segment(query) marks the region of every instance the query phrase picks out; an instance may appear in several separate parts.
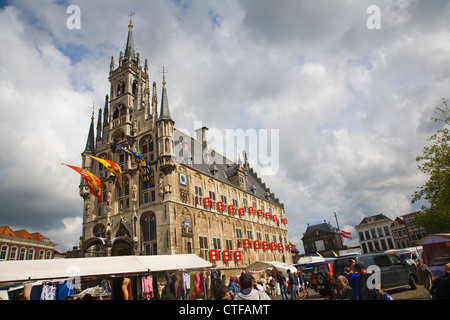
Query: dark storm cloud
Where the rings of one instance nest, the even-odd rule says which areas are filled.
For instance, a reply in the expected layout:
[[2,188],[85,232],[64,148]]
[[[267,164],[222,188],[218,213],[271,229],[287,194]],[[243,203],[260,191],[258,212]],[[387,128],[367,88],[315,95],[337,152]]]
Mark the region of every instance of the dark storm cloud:
[[79,176],[61,167],[60,162],[79,165],[86,140],[92,103],[102,107],[105,95],[109,93],[108,73],[111,56],[116,60],[125,43],[130,10],[136,13],[133,18],[136,49],[149,63],[150,81],[156,81],[160,91],[162,65],[169,70],[167,81],[169,100],[176,127],[193,131],[194,120],[212,129],[278,129],[280,134],[280,167],[277,175],[262,177],[284,204],[288,218],[290,239],[301,248],[301,235],[307,225],[331,219],[336,211],[348,231],[366,215],[384,213],[391,217],[412,211],[410,196],[426,177],[418,173],[414,157],[420,154],[428,136],[438,127],[430,120],[433,110],[448,93],[450,82],[449,3],[445,1],[380,1],[381,29],[372,31],[366,27],[368,1],[247,1],[77,1],[81,11],[81,30],[70,30],[66,26],[68,4],[48,0],[43,11],[41,1],[18,1],[0,9],[0,41],[12,50],[0,50],[1,113],[0,134],[5,151],[0,156],[0,171],[4,182],[0,187],[1,223],[48,232],[65,250],[76,244],[81,233],[82,201],[78,194]]

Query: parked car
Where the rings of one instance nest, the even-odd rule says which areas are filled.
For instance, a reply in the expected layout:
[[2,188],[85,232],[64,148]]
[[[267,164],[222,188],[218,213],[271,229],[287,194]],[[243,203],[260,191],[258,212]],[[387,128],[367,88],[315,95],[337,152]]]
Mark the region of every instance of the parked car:
[[344,274],[344,268],[352,265],[353,261],[356,261],[364,263],[366,269],[373,264],[380,268],[380,273],[381,283],[385,290],[389,290],[406,287],[411,287],[411,289],[416,289],[417,276],[415,268],[397,255],[390,253],[380,253],[376,254],[368,254],[358,255],[351,257],[346,257],[323,263],[316,264],[313,268],[310,278],[311,282],[310,287],[322,294],[323,294],[325,279],[324,273],[327,271],[332,275],[334,280],[336,280],[338,276]]
[[347,256],[343,258],[339,258],[334,260],[315,264],[312,269],[310,276],[310,288],[315,290],[324,295],[325,281],[325,272],[329,272],[332,276],[334,282],[338,276],[343,274],[345,267],[351,266],[357,255],[352,256]]
[[393,253],[397,255],[403,259],[409,264],[417,268],[418,262],[418,260],[422,258],[421,255],[421,250],[413,247],[412,248],[396,249],[386,251],[385,253]]
[[385,290],[391,290],[393,289],[409,287],[414,290],[416,287],[417,278],[416,269],[396,254],[388,253],[381,253],[377,254],[368,254],[362,255],[357,258],[357,262],[363,262],[366,268],[371,265],[375,265],[380,268],[381,276],[381,283]]

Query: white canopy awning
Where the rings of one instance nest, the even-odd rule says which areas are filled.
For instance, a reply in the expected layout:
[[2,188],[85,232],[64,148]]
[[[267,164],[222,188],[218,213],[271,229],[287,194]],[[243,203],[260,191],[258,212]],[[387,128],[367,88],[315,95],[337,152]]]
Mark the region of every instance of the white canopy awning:
[[180,255],[131,256],[98,257],[86,258],[57,259],[43,260],[7,261],[0,262],[0,282],[7,282],[31,280],[52,279],[75,277],[124,274],[129,274],[155,272],[169,270],[183,270],[208,268],[212,266],[211,263],[193,254],[184,254]]
[[275,268],[280,271],[281,271],[284,276],[287,277],[287,272],[288,268],[291,272],[295,272],[298,270],[293,265],[289,265],[285,263],[277,261],[258,261],[249,265],[245,270],[250,273],[257,273],[262,272],[266,270],[271,270]]

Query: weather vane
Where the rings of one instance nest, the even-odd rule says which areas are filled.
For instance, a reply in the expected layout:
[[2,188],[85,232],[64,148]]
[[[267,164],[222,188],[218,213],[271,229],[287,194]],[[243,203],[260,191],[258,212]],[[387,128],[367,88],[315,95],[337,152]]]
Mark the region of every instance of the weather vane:
[[136,14],[135,13],[131,11],[130,12],[130,16],[129,14],[130,18],[130,23],[128,27],[132,27],[131,28],[133,27],[132,22],[132,16]]
[[163,83],[163,84],[167,83],[165,81],[165,76],[166,78],[165,74],[169,71],[165,69],[163,65],[163,71],[159,71],[159,73],[162,73]]
[[93,101],[92,107],[87,107],[92,110],[92,115],[91,119],[95,118],[94,117],[94,111],[99,107],[95,106],[95,104]]

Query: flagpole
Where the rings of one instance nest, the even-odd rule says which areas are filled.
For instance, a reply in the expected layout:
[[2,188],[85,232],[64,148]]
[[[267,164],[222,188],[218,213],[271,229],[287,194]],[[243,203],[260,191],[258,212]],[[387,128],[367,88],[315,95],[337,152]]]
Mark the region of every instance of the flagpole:
[[337,224],[337,227],[340,231],[340,229],[338,221],[336,212],[334,212],[334,216]]
[[[336,212],[334,212],[334,216],[336,221],[337,227],[337,228],[340,232],[340,229],[338,221]],[[339,237],[341,241],[341,247],[343,250],[343,236],[340,235]]]

